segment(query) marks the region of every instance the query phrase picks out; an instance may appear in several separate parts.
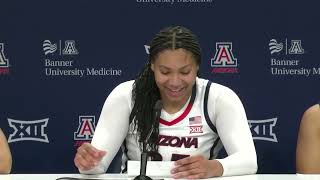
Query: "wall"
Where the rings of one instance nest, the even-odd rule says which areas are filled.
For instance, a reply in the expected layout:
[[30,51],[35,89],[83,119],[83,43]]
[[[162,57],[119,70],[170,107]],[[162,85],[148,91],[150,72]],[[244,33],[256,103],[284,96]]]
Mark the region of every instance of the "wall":
[[[297,0],[241,1],[200,0],[170,1],[133,0],[121,1],[117,0],[97,1],[74,0],[66,1],[16,1],[1,2],[0,47],[1,51],[0,72],[0,126],[8,137],[14,160],[12,173],[73,173],[78,172],[72,163],[78,145],[90,140],[106,97],[118,83],[135,78],[147,59],[145,46],[161,28],[171,25],[182,25],[191,29],[199,38],[202,50],[201,76],[229,87],[237,93],[245,106],[258,154],[259,173],[294,173],[296,139],[300,119],[305,109],[319,101],[319,91],[320,63],[318,58],[319,26],[318,22],[320,17],[315,1],[302,2]],[[115,172],[119,169],[117,161],[110,167],[109,172]],[[279,65],[281,59],[289,64]]]

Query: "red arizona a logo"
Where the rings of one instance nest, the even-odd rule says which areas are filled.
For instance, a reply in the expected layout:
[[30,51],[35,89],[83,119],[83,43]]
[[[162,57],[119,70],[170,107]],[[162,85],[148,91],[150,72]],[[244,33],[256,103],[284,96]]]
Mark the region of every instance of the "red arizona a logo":
[[95,125],[95,116],[79,116],[79,124],[77,132],[74,133],[74,140],[83,140],[88,141],[92,139],[94,133]]
[[237,60],[238,59],[234,58],[232,51],[232,43],[230,42],[217,42],[216,45],[216,52],[214,58],[211,59],[211,67],[236,67],[237,65]]

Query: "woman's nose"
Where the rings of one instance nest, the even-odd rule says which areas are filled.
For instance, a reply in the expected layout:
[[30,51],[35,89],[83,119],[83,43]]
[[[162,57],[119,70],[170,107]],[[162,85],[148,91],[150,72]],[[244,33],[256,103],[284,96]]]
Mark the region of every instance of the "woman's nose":
[[178,74],[173,74],[169,79],[169,85],[172,86],[180,86],[181,82],[181,79]]

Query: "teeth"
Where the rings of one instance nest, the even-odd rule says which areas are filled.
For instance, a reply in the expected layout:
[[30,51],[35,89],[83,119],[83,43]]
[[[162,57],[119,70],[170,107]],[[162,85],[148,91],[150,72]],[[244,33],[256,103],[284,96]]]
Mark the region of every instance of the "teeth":
[[168,89],[172,92],[179,92],[183,89],[174,90]]

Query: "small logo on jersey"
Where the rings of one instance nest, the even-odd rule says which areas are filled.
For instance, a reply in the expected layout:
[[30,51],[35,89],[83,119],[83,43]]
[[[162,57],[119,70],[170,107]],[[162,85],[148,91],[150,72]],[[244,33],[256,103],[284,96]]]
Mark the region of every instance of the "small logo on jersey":
[[148,45],[144,45],[144,49],[145,47],[146,54],[150,54],[150,46]]
[[203,133],[203,129],[202,131],[203,126],[201,125],[197,126],[189,126],[190,130],[189,134],[190,132],[190,134],[197,133]]
[[78,51],[75,46],[75,41],[73,40],[66,40],[65,43],[65,48],[63,50],[63,54],[66,55],[77,55],[78,53]]
[[183,145],[186,148],[192,148],[190,147],[194,146],[194,148],[198,148],[198,138],[194,137],[183,137],[171,136],[159,135],[158,144],[160,146],[164,146],[177,147],[181,148]]
[[275,39],[271,39],[269,43],[269,49],[271,54],[277,53],[281,51],[283,48],[283,43],[277,43],[277,40]]
[[79,124],[78,128],[76,132],[74,132],[74,140],[76,141],[75,146],[79,146],[83,143],[86,142],[91,141],[94,133],[95,127],[95,116],[79,116]]
[[189,127],[190,129],[189,134],[198,133],[203,133],[202,127],[204,127],[200,124],[202,124],[202,121],[201,116],[197,116],[189,118]]
[[189,125],[200,124],[202,124],[201,116],[197,116],[189,118]]
[[273,119],[259,120],[248,120],[250,129],[254,140],[261,140],[274,142],[278,142],[276,135],[273,131],[273,127],[276,125],[277,119],[278,118],[271,118]]
[[0,43],[0,75],[3,74],[9,74],[9,59],[6,58],[4,51],[4,43]]
[[230,42],[217,42],[216,45],[216,50],[215,54],[213,58],[211,58],[211,67],[213,67],[212,72],[213,73],[238,73],[238,69],[237,67],[238,65],[237,58],[235,58],[233,52],[232,43]]
[[44,40],[43,45],[43,50],[45,54],[45,55],[54,53],[55,51],[56,53],[57,48],[57,44],[52,44],[50,40]]
[[13,128],[14,132],[9,136],[8,141],[10,143],[20,141],[36,141],[40,142],[49,143],[48,137],[46,132],[45,132],[48,122],[49,118],[42,119],[40,120],[26,121],[10,119],[8,117],[8,120],[9,126]]

